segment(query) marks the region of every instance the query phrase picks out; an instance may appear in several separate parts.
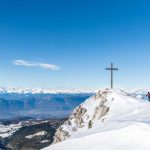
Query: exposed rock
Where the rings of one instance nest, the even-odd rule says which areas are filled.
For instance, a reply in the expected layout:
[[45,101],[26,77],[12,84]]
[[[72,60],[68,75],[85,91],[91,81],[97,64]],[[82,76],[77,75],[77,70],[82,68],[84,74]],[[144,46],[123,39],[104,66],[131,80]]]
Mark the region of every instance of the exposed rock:
[[109,107],[104,106],[106,105],[102,105],[100,106],[95,108],[95,110],[94,114],[92,118],[92,120],[98,119],[99,120],[105,115],[106,115],[109,110]]
[[73,132],[77,131],[77,128],[73,127],[72,130]]
[[102,98],[106,99],[107,97],[107,95],[108,91],[101,91],[101,90],[95,95],[91,97],[95,100]]
[[98,118],[97,119],[99,120],[104,116],[107,114],[110,109],[110,108],[105,106],[104,104],[103,106],[101,106],[98,114]]
[[54,142],[52,143],[57,143],[63,141],[69,137],[70,137],[69,132],[66,131],[65,132],[61,126],[57,131],[54,137]]
[[99,120],[105,115],[106,115],[109,110],[109,107],[108,107],[104,105],[107,101],[107,91],[102,91],[104,92],[100,91],[99,91],[97,95],[96,93],[96,98],[101,98],[101,100],[99,104],[100,105],[96,107],[93,115],[92,120],[98,119]]
[[71,122],[68,118],[67,122],[66,120],[64,124],[67,125],[71,125]]
[[84,121],[82,117],[86,112],[87,110],[84,108],[80,106],[79,106],[76,111],[76,113],[74,113],[74,117],[75,117],[74,123],[76,123],[77,127],[82,128],[83,127],[82,123],[84,123]]
[[[108,92],[107,90],[103,91],[100,91],[95,95],[90,98],[89,97],[89,101],[87,101],[79,106],[75,109],[74,110],[72,114],[67,121],[63,124],[61,128],[58,129],[55,135],[54,143],[57,143],[67,139],[68,138],[78,130],[82,130],[83,127],[88,128],[92,128],[95,122],[95,120],[99,120],[99,122],[104,122],[106,118],[103,118],[109,111],[110,108],[109,108],[106,103],[108,100],[108,96],[107,98]],[[90,107],[91,104],[91,109]]]

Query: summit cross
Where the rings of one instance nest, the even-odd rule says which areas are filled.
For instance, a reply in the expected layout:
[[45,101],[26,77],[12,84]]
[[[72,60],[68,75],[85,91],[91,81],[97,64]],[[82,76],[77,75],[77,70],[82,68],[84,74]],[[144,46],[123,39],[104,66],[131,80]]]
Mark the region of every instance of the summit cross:
[[107,71],[108,69],[111,73],[111,89],[113,89],[113,82],[114,84],[113,79],[113,71],[115,71],[120,70],[118,68],[114,68],[113,65],[113,63],[111,63],[111,67],[110,68],[106,68]]

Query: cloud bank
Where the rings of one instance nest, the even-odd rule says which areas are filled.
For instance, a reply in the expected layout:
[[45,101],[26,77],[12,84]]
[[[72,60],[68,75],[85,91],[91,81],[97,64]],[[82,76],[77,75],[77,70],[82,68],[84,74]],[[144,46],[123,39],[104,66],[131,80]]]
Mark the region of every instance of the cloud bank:
[[61,68],[61,67],[54,64],[45,63],[41,62],[33,62],[22,60],[13,60],[13,64],[15,65],[29,67],[38,67],[43,69],[54,70],[60,70]]

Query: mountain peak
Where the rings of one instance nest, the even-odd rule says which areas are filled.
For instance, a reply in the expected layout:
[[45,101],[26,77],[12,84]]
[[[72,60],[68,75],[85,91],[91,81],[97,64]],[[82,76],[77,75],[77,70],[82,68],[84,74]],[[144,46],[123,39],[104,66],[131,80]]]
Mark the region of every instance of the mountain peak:
[[137,123],[137,124],[145,122],[150,122],[150,116],[149,109],[150,111],[150,106],[149,102],[148,102],[143,99],[139,99],[132,95],[120,89],[115,89],[111,90],[107,89],[105,90],[101,90],[95,95],[91,97],[81,104],[81,105],[74,109],[73,113],[71,114],[69,118],[57,131],[55,135],[54,142],[55,143],[61,142],[61,141],[72,138],[76,137],[80,137],[91,134],[107,130],[112,130],[120,128],[129,126]]

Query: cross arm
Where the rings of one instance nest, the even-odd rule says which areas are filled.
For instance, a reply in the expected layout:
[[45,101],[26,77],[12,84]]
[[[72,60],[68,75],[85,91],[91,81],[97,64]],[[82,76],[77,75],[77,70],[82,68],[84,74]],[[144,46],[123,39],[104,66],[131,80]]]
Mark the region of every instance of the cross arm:
[[107,70],[120,70],[117,68],[104,68]]

